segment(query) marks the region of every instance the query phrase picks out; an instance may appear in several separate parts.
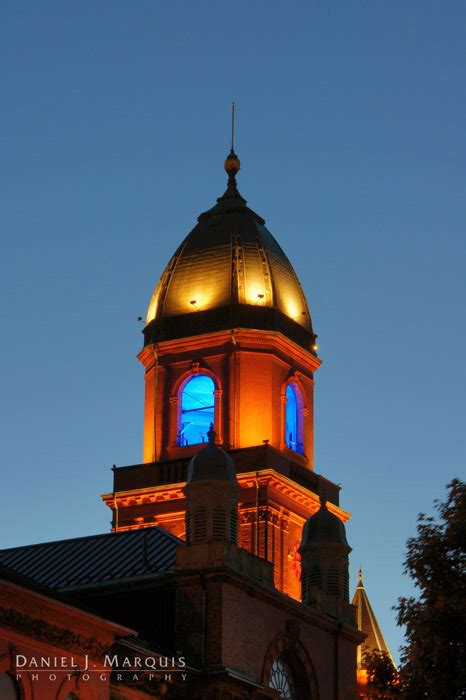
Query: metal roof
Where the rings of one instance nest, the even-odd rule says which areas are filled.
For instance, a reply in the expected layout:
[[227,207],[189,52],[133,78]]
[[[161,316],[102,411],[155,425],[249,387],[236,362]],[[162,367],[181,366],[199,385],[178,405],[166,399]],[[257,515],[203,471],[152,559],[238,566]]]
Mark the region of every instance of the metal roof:
[[146,344],[177,337],[186,337],[192,333],[191,323],[200,324],[207,329],[200,332],[209,332],[225,328],[244,327],[265,330],[280,330],[307,349],[314,352],[315,337],[306,298],[295,271],[283,250],[266,227],[263,219],[248,207],[237,189],[235,175],[229,171],[228,189],[213,208],[199,215],[197,224],[177,249],[165,269],[150,301],[144,332]]
[[176,546],[182,542],[176,536],[156,526],[137,530],[103,534],[0,550],[0,563],[44,585],[56,590],[72,590],[87,586],[106,584],[120,581],[160,575],[173,569],[176,557]]
[[363,643],[358,647],[357,658],[359,668],[364,668],[364,654],[367,652],[372,652],[376,650],[387,653],[395,666],[389,649],[381,630],[377,619],[368,598],[362,579],[362,571],[360,566],[358,578],[358,584],[352,602],[356,607],[356,618],[358,629],[365,633],[367,636]]

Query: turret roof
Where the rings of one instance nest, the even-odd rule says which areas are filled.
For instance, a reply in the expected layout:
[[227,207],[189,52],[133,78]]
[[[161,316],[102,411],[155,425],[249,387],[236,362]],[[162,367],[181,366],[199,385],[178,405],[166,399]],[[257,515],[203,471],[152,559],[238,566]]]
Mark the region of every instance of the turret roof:
[[356,618],[358,629],[365,633],[367,636],[364,642],[358,649],[358,667],[364,668],[363,658],[366,652],[371,652],[375,650],[388,653],[393,662],[390,651],[383,635],[376,617],[368,598],[362,579],[362,570],[360,566],[358,577],[358,584],[352,602],[356,607]]

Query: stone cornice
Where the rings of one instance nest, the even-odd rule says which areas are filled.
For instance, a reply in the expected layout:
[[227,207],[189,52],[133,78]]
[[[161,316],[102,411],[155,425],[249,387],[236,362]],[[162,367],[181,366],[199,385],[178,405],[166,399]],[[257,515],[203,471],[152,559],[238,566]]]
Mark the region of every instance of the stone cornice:
[[[62,599],[58,593],[53,590],[42,586],[40,591],[27,587],[27,584],[13,582],[6,578],[1,578],[0,599],[0,607],[15,609],[27,615],[34,612],[39,616],[43,614],[55,619],[59,617],[63,622],[66,618],[68,626],[85,624],[89,629],[93,629],[96,635],[103,634],[113,637],[124,637],[136,634],[133,630],[121,624],[106,619],[94,613],[75,606],[71,600]],[[32,586],[38,583],[31,579]],[[11,569],[12,574],[16,573]],[[25,576],[24,580],[29,581]]]
[[88,637],[50,623],[38,618],[32,617],[13,608],[0,607],[0,626],[8,628],[15,632],[32,638],[36,641],[44,642],[59,648],[86,654],[96,659],[100,659],[106,654],[110,652],[111,646],[103,644],[95,637]]
[[318,369],[322,363],[320,359],[277,331],[271,331],[237,328],[233,329],[159,342],[155,345],[146,345],[137,357],[148,368],[153,361],[155,346],[159,361],[166,355],[174,355],[195,350],[211,349],[214,354],[218,352],[218,348],[231,345],[233,335],[238,350],[257,349],[270,350],[274,348],[280,348],[287,356],[291,355],[298,360],[312,372]]
[[[316,511],[319,507],[320,503],[318,495],[301,486],[294,481],[272,469],[265,469],[257,471],[243,472],[236,475],[241,488],[255,488],[257,475],[259,473],[259,484],[264,486],[271,487],[310,512]],[[104,494],[101,497],[110,508],[114,507],[115,501],[119,505],[140,505],[147,503],[170,501],[185,498],[183,493],[184,483],[163,485]],[[349,521],[350,513],[327,501],[327,508],[344,522]]]

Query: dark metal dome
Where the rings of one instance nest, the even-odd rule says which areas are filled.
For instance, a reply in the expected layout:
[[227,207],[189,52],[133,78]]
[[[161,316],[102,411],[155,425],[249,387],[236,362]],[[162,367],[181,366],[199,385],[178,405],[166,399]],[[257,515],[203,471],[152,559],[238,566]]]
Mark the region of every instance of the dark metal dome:
[[215,432],[211,426],[208,435],[209,440],[208,444],[195,455],[190,461],[188,467],[187,484],[202,481],[228,481],[237,488],[238,485],[235,466],[233,461],[229,454],[215,444]]
[[235,176],[241,164],[233,150],[224,163],[229,176],[227,190],[214,207],[198,216],[198,223],[178,248],[165,269],[150,302],[145,331],[146,344],[160,340],[237,327],[279,330],[306,348],[314,350],[315,337],[305,296],[293,267],[277,242],[265,226],[264,219],[249,208],[237,189]]
[[321,505],[318,511],[307,520],[303,528],[301,547],[302,548],[308,545],[323,544],[341,544],[349,547],[343,522],[335,515],[328,510],[325,501],[321,499]]

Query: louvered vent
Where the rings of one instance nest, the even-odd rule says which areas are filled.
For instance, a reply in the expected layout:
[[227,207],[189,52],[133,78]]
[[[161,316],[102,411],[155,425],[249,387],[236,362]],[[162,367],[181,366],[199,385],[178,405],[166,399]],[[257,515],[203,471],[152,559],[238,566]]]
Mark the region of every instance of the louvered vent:
[[194,515],[194,536],[193,538],[194,542],[201,542],[207,540],[207,521],[206,512],[204,508],[200,507],[195,510]]
[[237,513],[233,509],[230,514],[230,542],[237,545],[238,526],[238,522]]
[[339,579],[338,570],[334,568],[329,568],[327,575],[327,588],[328,592],[337,595],[340,593]]
[[343,595],[345,600],[349,602],[349,577],[347,572],[343,572]]
[[212,536],[214,541],[220,541],[225,539],[226,533],[225,512],[224,508],[214,507],[213,509]]
[[312,586],[316,586],[320,588],[322,587],[322,575],[321,571],[319,567],[314,567],[311,569],[310,580],[310,585]]
[[307,575],[303,571],[302,575],[301,580],[302,602],[306,602],[308,598],[308,579]]

